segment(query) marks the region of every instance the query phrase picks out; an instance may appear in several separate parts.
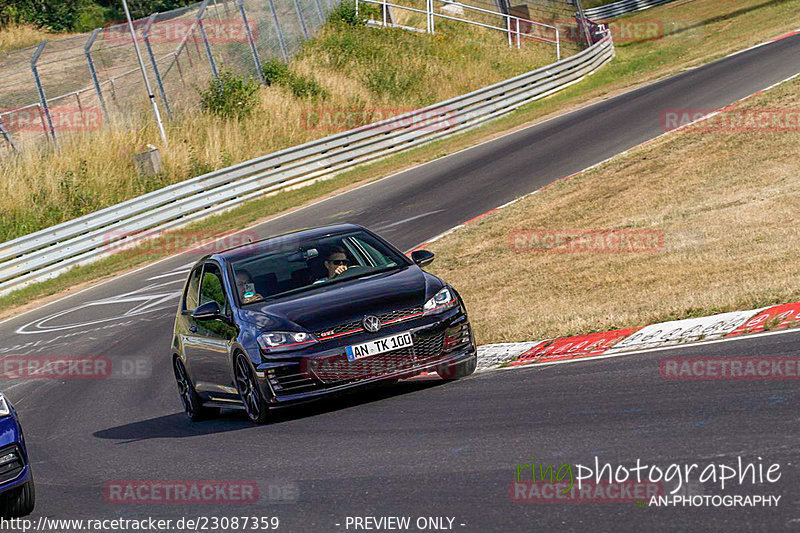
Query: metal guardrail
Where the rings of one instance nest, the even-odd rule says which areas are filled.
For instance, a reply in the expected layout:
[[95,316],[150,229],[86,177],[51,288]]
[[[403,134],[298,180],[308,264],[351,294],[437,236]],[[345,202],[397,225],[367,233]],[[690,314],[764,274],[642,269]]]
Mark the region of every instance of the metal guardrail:
[[625,14],[650,8],[673,1],[674,0],[622,0],[617,2],[594,8],[584,10],[585,16],[592,20],[602,21],[617,17]]
[[32,283],[54,277],[75,266],[88,263],[137,241],[148,238],[161,231],[177,227],[228,209],[264,194],[318,178],[462,131],[512,111],[520,106],[558,91],[581,80],[615,57],[611,33],[606,30],[603,38],[586,50],[563,60],[504,81],[412,112],[296,146],[181,182],[55,226],[0,244],[0,295]]

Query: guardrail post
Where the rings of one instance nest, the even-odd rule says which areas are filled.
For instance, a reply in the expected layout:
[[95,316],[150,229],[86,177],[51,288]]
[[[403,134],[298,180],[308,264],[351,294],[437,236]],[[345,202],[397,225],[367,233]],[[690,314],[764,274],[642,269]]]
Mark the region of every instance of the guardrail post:
[[172,119],[172,111],[168,101],[167,95],[154,53],[150,41],[150,30],[158,14],[154,13],[148,18],[143,30],[142,37],[146,47],[154,73],[161,97],[165,107],[168,116]]
[[52,119],[44,90],[42,85],[37,66],[37,63],[46,45],[47,41],[43,41],[35,51],[30,63],[32,72],[40,101],[40,105],[44,115],[47,125],[45,129],[46,136],[48,134],[47,130],[49,129],[49,135],[55,144],[56,140],[56,135]]
[[298,0],[293,0],[294,7],[301,25],[301,29],[305,40],[308,40],[309,36],[308,32],[302,11],[301,7]]
[[84,47],[84,52],[88,65],[94,88],[97,95],[99,104],[105,120],[108,123],[110,119],[101,88],[94,63],[91,53],[91,50],[102,28],[98,28],[93,31]]
[[253,36],[246,13],[244,5],[244,0],[238,0],[237,5],[244,24],[252,57],[259,77],[263,84],[265,81],[261,61]]
[[560,39],[560,34],[559,30],[556,26],[555,28],[556,42],[557,56],[557,60],[561,60]]
[[282,31],[273,0],[268,0],[274,23],[276,31],[284,61],[289,62],[289,56],[288,52]]
[[197,21],[206,52],[206,53],[213,76],[217,79],[220,77],[214,60],[213,55],[204,26],[202,19],[209,1],[210,0],[205,0],[198,11]]

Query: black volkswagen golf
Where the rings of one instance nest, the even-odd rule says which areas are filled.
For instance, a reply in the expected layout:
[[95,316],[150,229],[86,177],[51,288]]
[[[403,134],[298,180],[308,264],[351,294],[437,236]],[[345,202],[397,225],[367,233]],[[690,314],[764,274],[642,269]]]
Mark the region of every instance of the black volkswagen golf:
[[175,376],[186,413],[193,422],[218,413],[222,407],[244,408],[252,422],[265,423],[271,408],[292,404],[368,384],[396,380],[434,371],[445,380],[458,379],[474,372],[477,362],[476,349],[464,304],[455,289],[421,269],[433,260],[433,252],[422,250],[412,252],[411,259],[371,231],[356,225],[348,224],[309,229],[275,237],[204,257],[191,269],[176,318],[172,351]]

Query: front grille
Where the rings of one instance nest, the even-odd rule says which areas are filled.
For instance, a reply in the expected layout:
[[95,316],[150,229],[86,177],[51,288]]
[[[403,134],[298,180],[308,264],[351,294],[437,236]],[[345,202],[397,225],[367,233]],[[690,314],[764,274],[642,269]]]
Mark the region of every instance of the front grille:
[[4,483],[12,480],[19,476],[24,468],[24,463],[18,447],[14,446],[10,446],[0,450],[0,483]]
[[441,332],[430,334],[413,334],[414,346],[349,362],[345,354],[319,359],[310,359],[308,363],[290,365],[269,369],[268,378],[276,395],[283,396],[317,391],[347,383],[406,371],[411,372],[416,368],[433,361],[442,355],[445,333]]
[[[382,325],[398,322],[409,319],[422,314],[423,310],[422,305],[400,310],[395,310],[377,315]],[[322,340],[348,333],[358,333],[363,331],[362,320],[356,320],[340,324],[332,328],[322,331],[316,332],[315,335]]]

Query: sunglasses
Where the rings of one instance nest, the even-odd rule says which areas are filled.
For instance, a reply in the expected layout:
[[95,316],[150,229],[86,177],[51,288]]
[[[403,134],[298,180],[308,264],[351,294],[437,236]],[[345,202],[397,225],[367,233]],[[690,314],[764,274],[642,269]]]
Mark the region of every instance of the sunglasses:
[[334,265],[339,266],[345,265],[346,266],[350,264],[350,260],[331,260],[327,261]]

